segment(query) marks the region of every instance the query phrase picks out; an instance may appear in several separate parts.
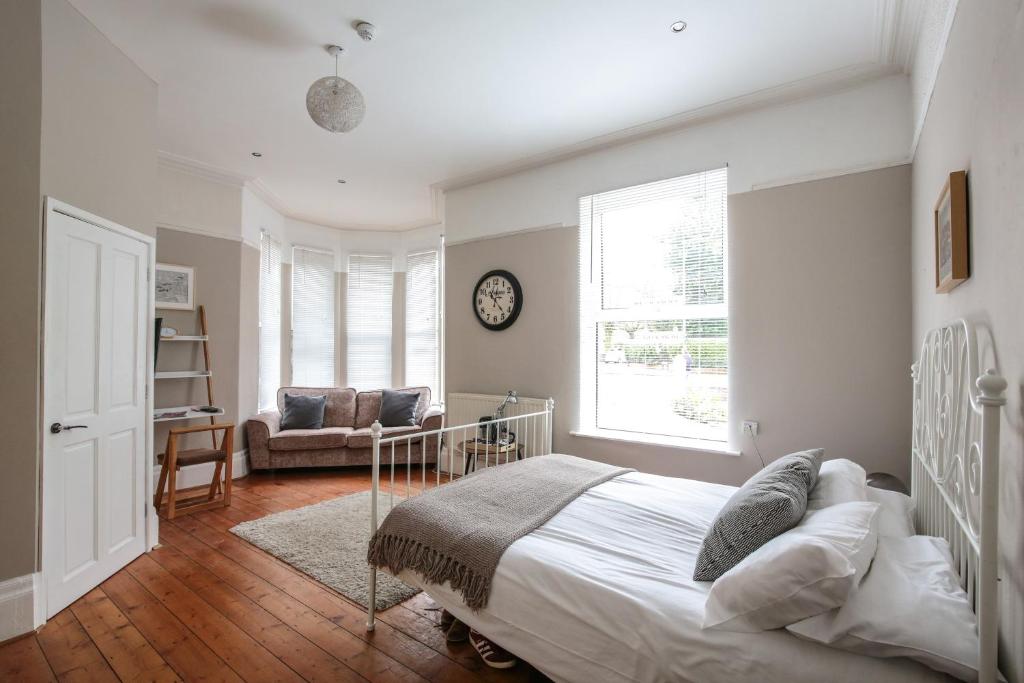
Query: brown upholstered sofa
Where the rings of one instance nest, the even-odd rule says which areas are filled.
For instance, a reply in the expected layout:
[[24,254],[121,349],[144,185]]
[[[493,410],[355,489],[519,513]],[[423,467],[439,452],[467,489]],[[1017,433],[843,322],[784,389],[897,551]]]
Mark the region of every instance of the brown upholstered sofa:
[[[372,464],[372,437],[370,427],[379,415],[382,391],[357,392],[351,388],[281,387],[277,394],[278,410],[265,412],[250,418],[247,423],[248,449],[251,469],[355,465]],[[285,392],[294,395],[326,395],[323,428],[318,430],[280,430],[280,424]],[[384,427],[381,438],[418,433],[443,427],[443,412],[431,408],[430,388],[411,386],[397,391],[420,394],[415,413],[418,425],[410,427]],[[436,462],[437,446],[436,437],[426,437],[426,463]],[[423,438],[413,438],[411,456],[413,463],[422,462],[421,450]],[[406,456],[405,441],[396,447],[396,462],[404,463]],[[390,447],[387,453],[384,457],[390,458]]]

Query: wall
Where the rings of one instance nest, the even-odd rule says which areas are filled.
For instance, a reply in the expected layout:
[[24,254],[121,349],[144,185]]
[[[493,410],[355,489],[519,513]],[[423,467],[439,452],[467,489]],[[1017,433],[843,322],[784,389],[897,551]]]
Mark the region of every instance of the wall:
[[[42,94],[41,69],[42,38],[40,4],[29,2],[0,2],[0,89],[0,153],[5,161],[0,164],[0,232],[3,236],[3,247],[0,251],[0,284],[5,292],[17,292],[17,296],[6,296],[0,311],[0,374],[4,379],[5,392],[0,393],[0,430],[4,435],[4,447],[0,461],[5,476],[0,477],[0,543],[5,551],[0,554],[0,581],[29,574],[35,569],[38,508],[37,501],[38,387],[40,326],[39,317],[41,241],[40,142]],[[1,633],[0,639],[16,634]]]
[[[1021,300],[1024,289],[1024,70],[1024,5],[1018,0],[960,0],[914,161],[913,178],[913,335],[915,342],[930,328],[961,316],[974,321],[989,331],[994,342],[983,348],[983,365],[996,365],[1009,383],[1001,427],[1000,514],[1001,668],[1010,681],[1024,681],[1024,537],[1021,524],[1024,502],[1024,310]],[[947,295],[934,293],[934,245],[932,209],[949,172],[968,170],[971,278]]]
[[835,175],[839,172],[906,163],[911,140],[909,82],[905,76],[892,76],[837,93],[744,113],[610,148],[450,192],[445,195],[445,233],[448,244],[543,226],[578,224],[578,198],[583,195],[645,183],[729,164],[731,194],[813,177]]
[[[555,449],[650,472],[739,484],[760,466],[749,443],[739,443],[738,421],[746,417],[761,421],[760,449],[767,460],[806,447],[825,446],[828,456],[853,458],[870,470],[891,470],[905,478],[910,414],[909,351],[909,166],[903,166],[730,196],[730,429],[743,456],[574,436],[579,411],[577,228],[556,228],[455,245],[446,251],[447,329],[447,390],[501,394],[514,388],[524,395],[556,398]],[[474,319],[469,294],[482,273],[497,267],[511,269],[523,286],[524,308],[516,324],[503,332],[488,332]]]

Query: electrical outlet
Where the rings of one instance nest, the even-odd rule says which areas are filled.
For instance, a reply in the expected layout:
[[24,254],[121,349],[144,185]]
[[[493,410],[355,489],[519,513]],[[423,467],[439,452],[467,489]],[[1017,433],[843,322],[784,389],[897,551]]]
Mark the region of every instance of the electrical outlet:
[[759,431],[759,425],[758,421],[752,420],[743,420],[741,427],[743,435],[757,436]]

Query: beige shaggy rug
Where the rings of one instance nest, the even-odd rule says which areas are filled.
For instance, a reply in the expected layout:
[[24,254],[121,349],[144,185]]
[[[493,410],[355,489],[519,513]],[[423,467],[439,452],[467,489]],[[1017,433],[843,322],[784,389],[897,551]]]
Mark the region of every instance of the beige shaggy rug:
[[[368,606],[368,578],[367,549],[370,536],[370,492],[366,491],[275,514],[243,523],[231,528],[231,532],[353,600],[364,607]],[[376,609],[384,610],[421,592],[383,571],[377,571]],[[388,496],[381,496],[379,503],[379,520],[389,512]]]

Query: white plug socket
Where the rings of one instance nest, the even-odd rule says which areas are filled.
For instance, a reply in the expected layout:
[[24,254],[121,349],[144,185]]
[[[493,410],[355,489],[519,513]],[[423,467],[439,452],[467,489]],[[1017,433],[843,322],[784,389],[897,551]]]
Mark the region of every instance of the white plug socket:
[[741,426],[741,430],[744,435],[757,436],[759,431],[759,425],[758,421],[752,420],[744,420]]

